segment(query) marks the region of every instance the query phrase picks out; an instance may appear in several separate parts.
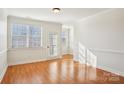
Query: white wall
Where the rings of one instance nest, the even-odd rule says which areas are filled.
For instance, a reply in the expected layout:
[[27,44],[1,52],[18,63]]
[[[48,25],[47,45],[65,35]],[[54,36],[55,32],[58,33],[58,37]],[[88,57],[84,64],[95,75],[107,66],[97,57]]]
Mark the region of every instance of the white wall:
[[6,14],[4,9],[0,9],[0,81],[1,81],[6,71],[7,67],[7,58],[6,60],[7,55],[6,57],[7,53],[6,54],[7,51],[7,29],[6,31],[7,27],[7,24],[6,26],[7,22],[7,19]]
[[[8,64],[11,65],[21,64],[35,62],[48,59],[47,56],[47,47],[48,43],[47,45],[48,40],[47,36],[48,34],[46,33],[51,32],[57,32],[60,36],[60,33],[62,29],[62,25],[58,23],[49,22],[36,20],[30,19],[26,19],[17,17],[9,16],[8,19],[8,50],[9,48],[8,53]],[[40,48],[28,48],[16,49],[12,49],[11,44],[11,39],[10,24],[9,22],[21,23],[32,24],[38,25],[42,27],[43,35],[42,34],[43,38],[42,36],[43,46]],[[60,52],[61,48],[62,47],[59,47],[60,49],[58,49],[59,54],[62,54],[60,53],[61,51]],[[59,41],[58,46],[60,46],[61,43],[60,43]],[[58,40],[60,41],[60,39]]]
[[122,75],[124,75],[124,9],[112,9],[105,11],[92,16],[86,18],[81,20],[76,24],[75,33],[75,52],[75,59],[78,59],[78,49],[76,46],[78,46],[78,42],[79,42],[90,50],[93,54],[97,56],[97,67],[99,67],[106,70],[116,73],[118,73]]

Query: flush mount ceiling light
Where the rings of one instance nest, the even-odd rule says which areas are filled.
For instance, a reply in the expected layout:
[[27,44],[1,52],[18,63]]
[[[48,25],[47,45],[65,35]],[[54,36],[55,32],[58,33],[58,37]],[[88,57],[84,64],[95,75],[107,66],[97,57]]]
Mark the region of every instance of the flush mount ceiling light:
[[55,13],[59,13],[61,9],[59,8],[54,8],[51,10]]

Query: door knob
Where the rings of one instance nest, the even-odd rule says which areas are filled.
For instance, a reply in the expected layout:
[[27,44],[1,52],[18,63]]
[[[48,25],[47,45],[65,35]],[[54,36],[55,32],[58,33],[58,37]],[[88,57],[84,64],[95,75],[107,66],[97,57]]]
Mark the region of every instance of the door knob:
[[49,48],[49,46],[46,47]]

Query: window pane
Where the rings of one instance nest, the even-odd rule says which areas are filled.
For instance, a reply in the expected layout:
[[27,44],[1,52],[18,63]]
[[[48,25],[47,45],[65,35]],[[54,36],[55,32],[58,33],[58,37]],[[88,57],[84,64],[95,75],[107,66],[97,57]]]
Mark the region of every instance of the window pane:
[[26,37],[22,36],[14,36],[12,40],[13,42],[12,43],[12,47],[15,48],[25,48],[26,46],[27,41],[26,43]]
[[39,27],[34,26],[30,26],[29,29],[30,29],[29,36],[30,36],[29,39],[29,47],[40,47],[41,45],[41,28]]
[[12,31],[13,35],[27,35],[27,26],[26,25],[18,24],[13,24],[13,26],[11,27],[13,27]]
[[69,39],[68,41],[69,36],[69,32],[67,31],[63,32],[61,32],[61,34],[62,44],[63,44],[65,48],[69,47]]
[[50,56],[57,56],[57,34],[53,33],[49,33],[49,38],[50,50]]
[[12,48],[25,48],[27,44],[27,37],[26,39],[27,35],[27,25],[17,24],[12,24]]

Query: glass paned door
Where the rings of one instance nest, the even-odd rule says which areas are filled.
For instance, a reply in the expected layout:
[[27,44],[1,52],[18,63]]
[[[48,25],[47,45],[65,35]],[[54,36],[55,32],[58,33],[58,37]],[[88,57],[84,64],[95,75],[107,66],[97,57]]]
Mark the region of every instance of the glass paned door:
[[57,42],[58,38],[58,35],[55,33],[51,33],[53,32],[49,33],[49,56],[52,57],[57,56],[58,52],[58,48],[57,44],[58,40]]
[[55,31],[51,32],[51,31],[47,33],[47,59],[49,60],[59,58],[61,57],[61,44],[60,40],[61,40],[60,36],[60,32],[53,32]]

